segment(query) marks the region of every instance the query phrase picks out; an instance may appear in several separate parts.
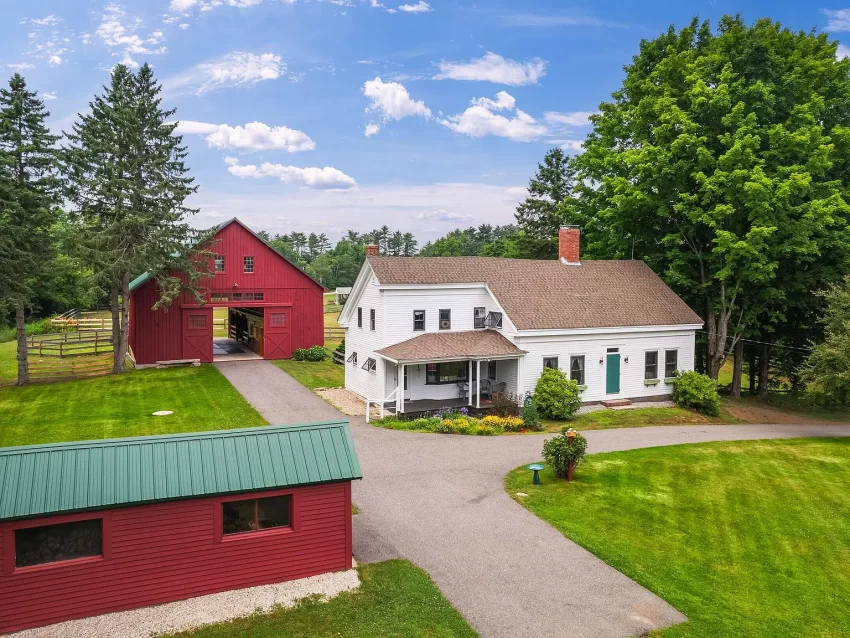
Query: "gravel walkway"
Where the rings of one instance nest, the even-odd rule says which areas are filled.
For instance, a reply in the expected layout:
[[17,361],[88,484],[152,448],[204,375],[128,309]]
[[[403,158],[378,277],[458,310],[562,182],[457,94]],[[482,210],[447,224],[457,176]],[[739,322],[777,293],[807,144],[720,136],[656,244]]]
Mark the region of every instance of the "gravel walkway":
[[331,598],[343,592],[355,589],[360,585],[357,569],[332,573],[282,583],[224,592],[156,606],[108,614],[10,634],[16,638],[148,638],[151,634],[182,631],[208,624],[245,616],[260,611],[270,611],[274,606],[292,607],[299,600],[316,594]]
[[295,380],[289,375],[268,361],[258,360],[254,361],[224,362],[213,364],[271,425],[290,425],[343,419],[340,412]]
[[365,401],[352,391],[342,388],[316,388],[315,393],[334,406],[344,414],[350,416],[365,416]]

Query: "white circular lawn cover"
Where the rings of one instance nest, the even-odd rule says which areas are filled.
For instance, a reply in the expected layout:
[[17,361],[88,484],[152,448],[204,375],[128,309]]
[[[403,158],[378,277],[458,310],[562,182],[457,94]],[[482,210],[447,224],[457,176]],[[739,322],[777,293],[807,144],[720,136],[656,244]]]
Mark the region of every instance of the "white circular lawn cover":
[[156,411],[151,414],[154,416],[167,416],[173,414],[173,411],[167,410],[164,410],[160,411]]

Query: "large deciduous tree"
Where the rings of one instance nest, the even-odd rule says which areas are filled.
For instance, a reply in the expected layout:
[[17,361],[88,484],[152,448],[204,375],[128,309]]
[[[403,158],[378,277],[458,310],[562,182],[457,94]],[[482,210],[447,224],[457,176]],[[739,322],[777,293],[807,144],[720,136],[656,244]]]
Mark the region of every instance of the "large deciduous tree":
[[70,144],[64,155],[69,186],[67,196],[73,206],[72,216],[79,226],[79,246],[81,253],[109,290],[115,351],[113,373],[123,372],[128,348],[128,334],[130,281],[145,271],[156,279],[160,293],[156,308],[167,305],[185,290],[190,290],[201,300],[197,282],[209,272],[208,259],[197,248],[207,238],[192,230],[186,220],[196,211],[185,206],[185,199],[196,189],[184,163],[186,152],[181,136],[175,135],[174,111],[161,108],[160,88],[147,64],[134,74],[124,65],[118,64],[112,72],[110,85],[90,103],[91,113],[80,116],[68,137]]
[[35,93],[27,90],[25,79],[17,73],[10,80],[8,89],[0,89],[0,297],[15,308],[18,370],[17,384],[28,384],[29,374],[25,328],[26,311],[31,307],[39,289],[39,282],[48,279],[48,272],[56,254],[56,244],[52,230],[60,215],[59,206],[61,181],[58,175],[57,136],[51,135],[45,123],[48,113]]
[[836,60],[836,45],[824,35],[790,31],[765,18],[748,27],[739,16],[722,18],[716,31],[696,20],[679,32],[672,28],[655,40],[643,41],[611,103],[602,103],[579,163],[591,187],[584,189],[585,208],[594,211],[586,227],[591,245],[605,245],[608,256],[643,258],[703,316],[708,334],[708,372],[714,379],[729,352],[745,331],[767,338],[812,300],[812,292],[826,287],[848,267],[850,205],[850,60]]

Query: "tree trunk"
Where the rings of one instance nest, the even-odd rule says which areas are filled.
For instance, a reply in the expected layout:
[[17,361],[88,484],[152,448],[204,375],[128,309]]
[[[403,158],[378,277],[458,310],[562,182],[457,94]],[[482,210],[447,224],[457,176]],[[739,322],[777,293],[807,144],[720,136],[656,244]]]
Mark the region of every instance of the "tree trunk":
[[116,363],[117,367],[116,373],[123,373],[125,370],[126,359],[128,351],[129,327],[129,302],[130,292],[129,287],[130,279],[129,274],[125,273],[121,283],[121,300],[120,304],[121,310],[120,333],[120,338]]
[[18,366],[17,385],[21,386],[29,384],[28,352],[27,348],[25,328],[25,309],[23,303],[19,301],[16,305],[16,327],[17,349],[17,362]]
[[764,344],[761,349],[761,353],[759,359],[758,397],[763,400],[767,398],[768,390],[769,364],[770,345]]
[[120,374],[123,370],[123,366],[119,366],[119,356],[121,336],[121,328],[118,284],[114,280],[110,287],[110,307],[112,322],[113,365],[113,374]]
[[755,395],[756,390],[757,357],[755,348],[751,346],[749,354],[749,395]]
[[743,368],[743,342],[740,338],[735,345],[734,352],[734,364],[731,391],[731,396],[737,398],[741,398],[741,387]]

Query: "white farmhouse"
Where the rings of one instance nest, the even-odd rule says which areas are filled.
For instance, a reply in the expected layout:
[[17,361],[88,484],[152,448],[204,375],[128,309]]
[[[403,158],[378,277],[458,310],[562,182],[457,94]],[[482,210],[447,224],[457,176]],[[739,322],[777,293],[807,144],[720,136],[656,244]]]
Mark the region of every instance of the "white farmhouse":
[[582,400],[588,403],[621,399],[664,399],[671,393],[673,372],[693,369],[696,330],[702,328],[702,320],[642,261],[579,261],[580,230],[575,226],[560,229],[558,260],[546,261],[480,257],[379,257],[376,247],[367,247],[367,257],[339,319],[345,329],[346,357],[345,386],[381,410],[403,413],[420,412],[447,406],[486,407],[493,393],[505,392],[521,396],[532,391],[544,367],[561,368],[582,387]]

